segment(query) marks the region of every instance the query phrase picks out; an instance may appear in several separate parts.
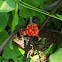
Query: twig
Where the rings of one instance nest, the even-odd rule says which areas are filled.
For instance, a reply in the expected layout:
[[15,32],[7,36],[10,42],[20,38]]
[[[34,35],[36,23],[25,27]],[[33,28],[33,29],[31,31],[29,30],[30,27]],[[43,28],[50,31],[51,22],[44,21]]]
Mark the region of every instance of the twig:
[[58,0],[58,1],[51,4],[42,10],[46,11],[54,6],[56,6],[60,0]]
[[28,44],[25,49],[25,53],[23,59],[23,61],[21,62],[26,62],[26,59],[28,51],[30,47],[30,44],[33,38],[34,37],[30,37],[30,39],[28,43]]
[[37,51],[37,53],[39,56],[39,58],[40,62],[41,62],[41,57],[40,57],[38,48],[37,44],[34,43],[36,47]]
[[47,32],[52,31],[50,32],[55,32],[61,34],[62,34],[60,31],[53,30],[51,29],[46,29]]
[[[45,20],[43,22],[39,27],[39,30],[41,30],[44,25],[47,21],[49,18],[50,20],[50,16],[47,16]],[[51,15],[57,10],[62,3],[62,1],[60,0],[58,4],[57,4],[55,9],[51,12]]]
[[12,32],[9,36],[3,43],[0,47],[0,54],[2,52],[4,48],[11,39],[19,30],[20,29],[24,28],[24,26],[20,27],[22,26],[18,27],[14,32]]

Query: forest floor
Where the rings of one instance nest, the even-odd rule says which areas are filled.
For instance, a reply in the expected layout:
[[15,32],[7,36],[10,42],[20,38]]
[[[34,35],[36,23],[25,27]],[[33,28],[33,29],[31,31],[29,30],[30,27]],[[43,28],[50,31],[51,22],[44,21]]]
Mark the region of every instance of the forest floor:
[[[33,40],[33,42],[31,42],[30,47],[31,45],[30,51],[29,49],[28,53],[30,56],[31,59],[35,54],[35,51],[33,50],[36,50],[38,48],[39,51],[37,52],[40,54],[44,52],[42,51],[45,51],[52,43],[56,44],[55,43],[62,38],[62,34],[57,33],[49,31],[47,31],[45,30],[49,28],[45,28],[41,30],[40,30],[39,34],[39,39],[44,38],[46,38],[45,43],[45,44],[42,49],[39,49],[39,45],[40,45],[42,41],[36,41],[38,38],[36,36],[36,40]],[[21,37],[22,38],[18,37],[17,33],[13,38],[14,38],[13,43],[13,44],[22,48],[23,49],[25,49],[25,46],[27,45],[27,41],[26,43],[25,39],[29,39],[29,37],[25,37],[21,36]],[[40,58],[44,58],[41,60],[43,62],[48,62],[48,59],[50,55],[52,52],[50,54],[44,55],[40,55]],[[37,59],[33,59],[32,58],[33,62],[40,62],[40,60],[39,58],[35,58]],[[58,45],[59,45],[59,44],[58,43]],[[36,54],[37,54],[37,53],[36,52]],[[2,57],[2,54],[1,55]]]

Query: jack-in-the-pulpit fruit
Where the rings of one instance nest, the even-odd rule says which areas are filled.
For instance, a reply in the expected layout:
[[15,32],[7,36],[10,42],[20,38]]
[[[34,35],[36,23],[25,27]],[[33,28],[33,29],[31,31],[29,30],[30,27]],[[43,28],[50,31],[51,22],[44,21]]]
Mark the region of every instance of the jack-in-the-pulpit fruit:
[[33,25],[29,25],[27,26],[25,31],[28,36],[37,36],[39,32],[39,28],[38,30],[37,24],[34,23]]

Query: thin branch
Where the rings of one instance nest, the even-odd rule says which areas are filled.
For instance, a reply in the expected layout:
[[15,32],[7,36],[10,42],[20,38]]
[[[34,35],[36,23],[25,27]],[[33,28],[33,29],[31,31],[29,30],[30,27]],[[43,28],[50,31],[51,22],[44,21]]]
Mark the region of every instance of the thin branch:
[[49,31],[54,32],[61,34],[62,34],[60,31],[58,31],[50,29],[46,29],[47,32],[51,32]]
[[42,10],[46,11],[51,8],[57,5],[60,0],[58,0],[58,1],[51,4]]
[[9,36],[3,43],[0,47],[0,54],[2,52],[4,48],[11,39],[19,30],[20,29],[24,28],[24,26],[20,27],[22,26],[18,27],[14,32],[11,32],[13,33],[9,35]]
[[[39,27],[39,30],[41,30],[44,25],[48,20],[49,18],[50,20],[50,16],[47,16],[45,20],[43,22]],[[60,0],[58,4],[57,4],[55,9],[51,12],[51,15],[57,10],[62,3],[62,1]]]
[[37,50],[37,55],[38,53],[40,62],[42,62],[41,59],[40,54],[39,56],[39,51],[38,46],[35,42],[34,45],[35,45]]

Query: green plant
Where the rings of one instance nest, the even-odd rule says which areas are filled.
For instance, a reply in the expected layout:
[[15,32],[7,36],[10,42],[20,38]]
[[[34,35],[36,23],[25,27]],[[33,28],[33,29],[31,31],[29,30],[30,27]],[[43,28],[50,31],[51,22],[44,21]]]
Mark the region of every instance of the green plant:
[[49,62],[59,62],[57,61],[62,62],[62,51],[61,53],[62,49],[62,42],[54,53],[50,55],[49,60]]
[[[47,21],[48,20],[49,22],[49,18],[52,17],[56,19],[60,22],[62,23],[62,18],[61,11],[58,15],[55,11],[59,8],[60,8],[62,0],[61,2],[61,0],[59,1],[58,2],[54,8],[54,11],[53,9],[49,9],[49,11],[45,11],[42,9],[46,8],[49,4],[52,4],[52,1],[46,2],[48,1],[42,0],[43,1],[39,0],[36,0],[34,3],[34,0],[28,0],[30,1],[26,0],[21,1],[23,0],[0,0],[0,54],[2,51],[2,56],[0,56],[0,62],[3,61],[1,62],[6,62],[4,61],[8,62],[9,60],[10,59],[11,59],[15,62],[19,62],[26,61],[26,56],[27,58],[27,62],[31,61],[29,59],[29,55],[27,55],[29,49],[28,46],[29,47],[31,42],[33,39],[34,38],[38,36],[40,31],[43,27],[44,26],[46,25],[44,25]],[[12,45],[13,37],[19,30],[20,32],[23,36],[25,36],[22,30],[23,28],[25,32],[26,29],[26,33],[28,36],[29,37],[30,37],[27,47],[25,49],[25,51],[20,48],[19,47],[14,45],[13,43]],[[47,50],[42,53],[43,54],[47,54],[51,53],[52,50],[53,52],[54,43],[52,43]],[[43,41],[39,47],[41,49],[44,47],[45,43],[45,38],[40,41]],[[29,25],[29,22],[35,23],[33,25],[33,29],[31,28],[31,31],[30,29],[31,25]],[[29,17],[32,17],[34,19],[35,17],[35,20],[31,20],[30,22]],[[29,31],[30,34],[27,33]],[[9,29],[6,28],[10,27],[9,28]],[[62,29],[62,27],[59,28]],[[55,25],[56,27],[56,22]],[[45,4],[46,3],[48,4]],[[28,24],[28,27],[27,26]],[[28,31],[27,30],[28,28]]]

